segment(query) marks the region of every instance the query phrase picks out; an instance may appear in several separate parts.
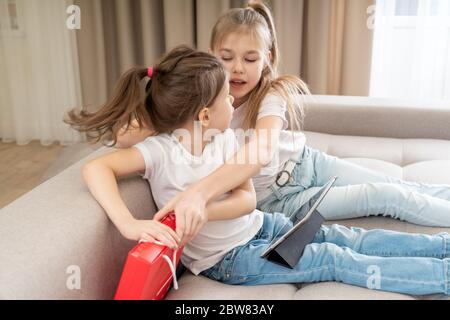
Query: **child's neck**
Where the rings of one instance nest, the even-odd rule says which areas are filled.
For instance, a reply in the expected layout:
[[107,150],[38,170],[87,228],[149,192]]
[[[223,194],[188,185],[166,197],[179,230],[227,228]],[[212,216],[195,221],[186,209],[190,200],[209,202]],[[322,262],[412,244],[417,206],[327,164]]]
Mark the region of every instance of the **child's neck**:
[[249,94],[246,95],[240,98],[235,98],[232,105],[234,108],[235,109],[236,109],[246,102],[248,100],[249,96]]
[[180,128],[185,130],[189,133],[185,136],[180,136],[179,141],[184,148],[194,156],[201,156],[205,147],[211,141],[211,137],[205,136],[205,128],[201,126],[200,122],[190,122]]

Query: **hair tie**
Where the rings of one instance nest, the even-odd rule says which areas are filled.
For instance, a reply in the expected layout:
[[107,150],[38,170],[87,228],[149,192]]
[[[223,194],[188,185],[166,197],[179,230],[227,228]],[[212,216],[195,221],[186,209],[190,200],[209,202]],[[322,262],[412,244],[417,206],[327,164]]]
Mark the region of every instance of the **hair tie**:
[[149,67],[147,71],[147,74],[149,78],[152,78],[153,74],[153,68],[151,67]]

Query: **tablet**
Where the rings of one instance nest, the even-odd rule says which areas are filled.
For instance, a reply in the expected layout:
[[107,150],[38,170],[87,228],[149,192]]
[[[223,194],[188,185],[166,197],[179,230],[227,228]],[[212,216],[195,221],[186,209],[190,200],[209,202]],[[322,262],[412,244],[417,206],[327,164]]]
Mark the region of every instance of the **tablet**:
[[268,247],[261,255],[261,257],[265,258],[291,235],[308,221],[311,216],[315,213],[317,208],[320,204],[337,179],[336,175],[329,181],[306,203],[297,211],[295,215],[299,212],[303,211],[302,209],[306,208],[305,205],[309,202],[309,209],[304,217],[300,219],[295,223],[291,229],[270,245]]

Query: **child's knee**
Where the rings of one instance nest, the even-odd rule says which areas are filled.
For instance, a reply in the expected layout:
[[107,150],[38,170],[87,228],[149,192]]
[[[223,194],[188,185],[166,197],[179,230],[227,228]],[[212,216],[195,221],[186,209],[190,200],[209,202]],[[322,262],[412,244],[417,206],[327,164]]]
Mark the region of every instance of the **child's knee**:
[[327,242],[323,242],[321,243],[312,243],[306,246],[302,258],[300,258],[304,260],[303,263],[311,264],[313,266],[318,267],[327,265],[331,267],[335,266],[338,259],[344,252],[344,249],[333,243]]
[[400,185],[388,183],[376,183],[372,184],[367,184],[371,187],[370,190],[375,194],[382,199],[387,203],[399,201],[404,200],[408,197],[408,192],[403,188]]

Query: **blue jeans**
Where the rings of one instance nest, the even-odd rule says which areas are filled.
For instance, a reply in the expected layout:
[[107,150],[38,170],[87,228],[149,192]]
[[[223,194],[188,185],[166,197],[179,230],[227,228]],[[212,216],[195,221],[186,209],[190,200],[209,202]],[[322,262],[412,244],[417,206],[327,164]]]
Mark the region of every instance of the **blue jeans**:
[[289,217],[328,181],[332,176],[338,176],[336,183],[319,206],[318,211],[328,220],[353,218],[376,215],[388,216],[420,225],[450,227],[450,185],[436,185],[408,182],[390,177],[305,146],[304,152],[297,163],[292,173],[292,181],[277,190],[272,187],[272,194],[258,202],[257,208],[265,212],[282,212]]
[[437,293],[450,294],[450,238],[448,234],[442,233],[431,236],[427,235],[403,233],[385,230],[365,230],[358,228],[349,229],[341,225],[322,226],[312,243],[306,246],[303,254],[295,268],[291,269],[271,262],[260,256],[270,243],[292,227],[292,222],[281,213],[265,213],[263,226],[255,237],[246,244],[233,249],[216,265],[202,272],[202,274],[214,280],[229,284],[256,285],[282,283],[305,283],[325,281],[336,281],[372,289],[418,295]]

